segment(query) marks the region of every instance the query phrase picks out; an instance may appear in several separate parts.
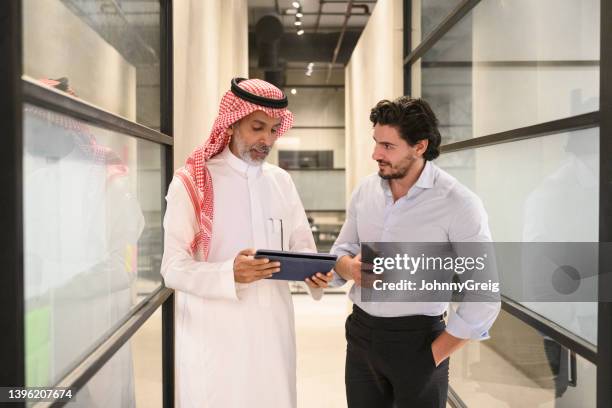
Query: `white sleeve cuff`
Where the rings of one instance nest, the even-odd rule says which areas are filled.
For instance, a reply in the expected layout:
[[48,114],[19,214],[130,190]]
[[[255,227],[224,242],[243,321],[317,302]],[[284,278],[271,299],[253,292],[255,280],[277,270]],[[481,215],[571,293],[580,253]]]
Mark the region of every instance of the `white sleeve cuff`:
[[329,283],[329,287],[340,287],[346,284],[347,280],[346,280],[339,275],[334,269],[333,272],[333,278],[331,282]]
[[305,284],[308,291],[313,299],[316,301],[320,300],[322,298],[323,294],[324,293],[322,288],[311,288],[306,284]]
[[488,317],[487,321],[477,324],[470,323],[463,319],[461,315],[456,312],[451,305],[449,308],[449,317],[446,331],[453,336],[458,338],[465,339],[475,340],[479,341],[489,339],[490,337],[488,330],[494,321],[498,313],[494,313],[493,316],[486,316]]
[[[230,259],[226,261],[206,265],[203,269],[206,270],[197,271],[202,274],[203,280],[201,283],[209,286],[206,288],[202,288],[202,292],[206,293],[205,297],[226,300],[238,300],[236,283],[234,279],[234,274],[233,269],[234,259]],[[210,276],[211,274],[216,276]]]

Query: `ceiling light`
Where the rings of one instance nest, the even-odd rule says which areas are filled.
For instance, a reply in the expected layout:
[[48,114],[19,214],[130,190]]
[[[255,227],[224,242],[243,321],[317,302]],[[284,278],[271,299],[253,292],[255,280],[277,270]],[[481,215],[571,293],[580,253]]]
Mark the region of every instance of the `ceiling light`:
[[297,31],[297,35],[298,35],[300,36],[304,34],[304,31],[305,30],[301,29]]
[[310,77],[312,74],[314,66],[314,64],[315,63],[311,62],[307,65],[307,68],[305,74],[305,75]]
[[292,95],[296,95],[297,93],[297,92],[296,88],[292,88],[290,92],[291,92]]
[[303,16],[304,15],[300,12],[297,12],[296,15],[297,18],[302,18]]
[[292,4],[293,7],[297,9],[298,8],[300,7],[300,3],[296,1],[295,0]]
[[294,23],[295,26],[301,26],[302,24],[302,22],[298,20],[297,19]]

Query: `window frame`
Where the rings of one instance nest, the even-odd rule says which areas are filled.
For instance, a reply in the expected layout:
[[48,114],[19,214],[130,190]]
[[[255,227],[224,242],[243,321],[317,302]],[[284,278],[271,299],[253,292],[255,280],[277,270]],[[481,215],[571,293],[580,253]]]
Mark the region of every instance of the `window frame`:
[[[612,242],[612,22],[612,0],[600,0],[600,110],[596,111],[497,133],[475,137],[471,139],[441,145],[441,154],[511,142],[524,139],[542,137],[551,134],[595,127],[599,127],[600,156],[599,207],[599,242]],[[562,327],[515,302],[508,298],[502,296],[502,308],[528,325],[537,329],[549,336],[559,343],[597,366],[597,408],[612,407],[612,302],[598,301],[598,342],[597,347]],[[438,41],[480,3],[480,0],[464,0],[444,18],[438,26],[413,48],[412,18],[413,0],[404,0],[404,93],[409,96],[413,88],[420,89],[420,84],[413,84],[412,68]],[[612,292],[612,254],[599,254],[599,299],[607,299],[608,294]],[[467,406],[451,388],[449,394],[449,402],[457,407]]]
[[[0,235],[4,273],[0,274],[0,332],[4,333],[0,338],[0,359],[4,368],[0,372],[0,386],[24,387],[25,383],[25,361],[23,225],[23,117],[22,110],[25,103],[51,110],[124,135],[151,141],[162,147],[162,191],[166,192],[173,175],[173,34],[172,0],[160,0],[160,132],[104,110],[96,106],[23,78],[23,32],[23,5],[21,0],[14,0],[0,4],[0,54],[6,58],[0,69],[0,89],[4,90],[0,102],[0,124],[5,141],[0,153],[0,172],[6,196],[1,205],[4,233]],[[70,372],[54,386],[72,387],[74,394],[95,375],[98,371],[138,330],[159,307],[162,311],[162,331],[161,335],[162,355],[163,407],[174,407],[174,292],[162,285],[133,308],[130,312],[97,346],[93,351],[76,364]],[[63,406],[59,400],[41,404],[45,406]],[[160,198],[163,214],[165,210],[165,199],[163,194]],[[14,407],[26,407],[25,402],[16,402]]]

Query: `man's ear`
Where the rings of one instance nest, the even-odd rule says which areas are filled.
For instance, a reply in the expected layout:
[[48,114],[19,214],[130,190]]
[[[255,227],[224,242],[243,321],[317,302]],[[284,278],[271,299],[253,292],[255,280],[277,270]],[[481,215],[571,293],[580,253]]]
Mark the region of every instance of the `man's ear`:
[[423,139],[421,140],[420,140],[415,144],[416,152],[419,156],[423,156],[424,154],[427,150],[429,141],[427,140],[429,139]]
[[227,129],[226,133],[231,136],[233,135],[234,131],[234,125],[232,125]]

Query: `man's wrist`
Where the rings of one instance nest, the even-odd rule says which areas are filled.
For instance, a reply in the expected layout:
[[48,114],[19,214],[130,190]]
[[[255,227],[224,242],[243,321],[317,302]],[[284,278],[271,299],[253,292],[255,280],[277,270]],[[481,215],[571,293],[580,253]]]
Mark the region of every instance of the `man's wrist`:
[[456,337],[452,335],[445,330],[433,341],[431,347],[434,360],[436,367],[456,351],[460,348],[464,346],[469,340]]
[[346,254],[339,257],[334,269],[339,276],[348,281],[352,279],[352,275],[350,272],[350,262],[353,257],[347,254]]

